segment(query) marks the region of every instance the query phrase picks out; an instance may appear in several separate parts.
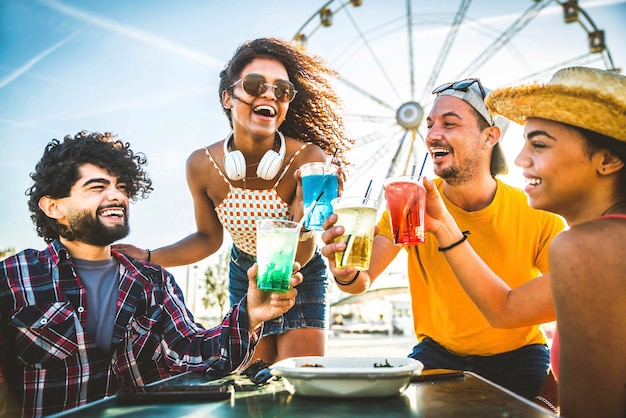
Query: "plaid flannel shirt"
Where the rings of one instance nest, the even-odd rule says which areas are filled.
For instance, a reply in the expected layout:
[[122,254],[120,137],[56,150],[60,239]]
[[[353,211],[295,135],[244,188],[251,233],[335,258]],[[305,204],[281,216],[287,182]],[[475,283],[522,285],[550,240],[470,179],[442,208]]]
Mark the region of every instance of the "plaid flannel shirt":
[[228,374],[248,360],[260,336],[260,328],[249,334],[245,298],[227,314],[220,325],[208,330],[196,323],[185,305],[181,291],[170,274],[159,266],[131,259],[113,251],[120,264],[117,306],[111,353],[106,354],[85,331],[89,312],[84,289],[65,248],[56,240],[43,251],[27,250],[0,262],[0,382],[5,379],[14,403],[24,416],[41,416],[76,407],[115,393],[122,386],[140,386],[185,371],[210,372],[219,375]]

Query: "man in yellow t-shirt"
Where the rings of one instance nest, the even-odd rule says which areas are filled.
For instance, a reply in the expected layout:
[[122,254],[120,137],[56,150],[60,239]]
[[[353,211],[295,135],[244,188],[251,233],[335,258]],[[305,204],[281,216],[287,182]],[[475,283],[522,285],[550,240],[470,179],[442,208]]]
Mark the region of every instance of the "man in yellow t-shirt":
[[[548,271],[547,253],[550,240],[566,226],[559,216],[531,208],[523,191],[501,182],[494,176],[506,172],[506,164],[499,141],[508,124],[507,120],[492,117],[484,104],[485,90],[478,79],[468,79],[442,85],[433,91],[437,96],[427,120],[428,132],[426,143],[432,158],[436,176],[435,183],[448,209],[461,229],[471,233],[464,236],[487,265],[513,289]],[[447,368],[473,371],[531,400],[539,391],[545,379],[549,365],[549,352],[544,335],[537,325],[503,329],[494,328],[481,313],[460,285],[441,250],[452,243],[438,243],[434,236],[427,233],[425,243],[404,248],[408,251],[408,270],[415,332],[418,342],[409,356],[422,361],[426,369]],[[393,260],[402,248],[394,245],[387,210],[378,223],[380,230],[374,241],[370,269],[359,273],[351,268],[337,269],[334,262],[334,252],[343,251],[345,243],[334,243],[334,238],[342,235],[343,227],[334,225],[336,218],[332,216],[327,220],[322,238],[326,244],[322,251],[327,258],[336,283],[346,293],[364,292]]]

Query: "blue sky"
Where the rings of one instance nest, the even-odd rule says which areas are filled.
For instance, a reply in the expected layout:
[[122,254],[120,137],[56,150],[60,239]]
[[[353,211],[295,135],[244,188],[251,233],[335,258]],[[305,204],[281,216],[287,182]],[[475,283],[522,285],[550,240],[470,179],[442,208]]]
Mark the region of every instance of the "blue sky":
[[[460,1],[412,1],[413,62],[409,60],[406,2],[401,0],[365,0],[359,8],[348,6],[336,14],[333,26],[317,28],[317,17],[304,24],[326,1],[271,0],[261,3],[252,0],[110,1],[80,0],[0,0],[0,225],[0,247],[41,248],[45,243],[36,235],[28,214],[24,192],[30,183],[29,175],[48,141],[81,130],[114,132],[147,155],[155,189],[151,197],[132,206],[131,235],[126,241],[150,248],[171,243],[194,230],[191,200],[186,186],[184,168],[186,157],[195,149],[222,139],[228,132],[228,124],[220,109],[217,91],[218,73],[241,41],[272,35],[290,40],[301,27],[309,36],[309,48],[325,58],[344,78],[394,108],[408,100],[420,101],[428,111],[429,87],[458,78],[479,76],[487,86],[494,87],[528,78],[546,79],[543,70],[588,53],[586,33],[578,24],[564,24],[561,6],[554,4],[544,9],[525,28],[482,67],[463,73],[534,1],[474,1],[466,12],[465,24],[460,27],[453,48],[432,82],[428,82]],[[336,84],[344,99],[351,133],[362,139],[353,154],[354,190],[366,188],[360,183],[371,179],[380,185],[400,135],[389,108],[376,104],[343,83]],[[606,31],[606,39],[616,67],[626,68],[626,1],[593,0],[580,3],[598,27]],[[520,145],[517,127],[508,132],[505,143],[510,164]],[[416,155],[420,158],[425,152],[417,141]],[[588,65],[603,67],[603,62],[597,59]],[[330,7],[335,8],[346,1],[335,1]],[[519,181],[512,169],[511,182]],[[415,83],[409,82],[412,67]]]

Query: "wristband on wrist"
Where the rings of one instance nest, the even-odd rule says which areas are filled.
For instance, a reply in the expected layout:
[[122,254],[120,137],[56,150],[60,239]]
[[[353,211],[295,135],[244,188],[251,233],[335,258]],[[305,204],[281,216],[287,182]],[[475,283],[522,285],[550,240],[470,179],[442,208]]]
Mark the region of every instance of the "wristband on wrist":
[[470,233],[469,229],[466,231],[462,231],[463,237],[459,240],[452,244],[446,247],[440,247],[439,246],[438,251],[443,252],[450,250],[455,247],[459,245],[465,241]]
[[342,286],[347,286],[353,284],[357,279],[360,273],[360,269],[350,281],[343,283],[345,282],[340,282],[338,279],[333,276],[334,281],[338,284]]
[[148,255],[147,254],[147,258],[146,261],[150,262],[151,260],[151,250],[149,249],[144,250],[146,251]]

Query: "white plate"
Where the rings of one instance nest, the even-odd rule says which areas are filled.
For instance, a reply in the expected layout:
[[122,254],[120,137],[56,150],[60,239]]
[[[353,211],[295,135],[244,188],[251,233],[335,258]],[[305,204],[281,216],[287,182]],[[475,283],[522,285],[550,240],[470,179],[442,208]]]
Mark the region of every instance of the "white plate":
[[[412,375],[421,373],[424,364],[411,358],[383,357],[325,357],[313,356],[311,357],[297,357],[285,359],[270,366],[271,373],[284,379],[285,386],[290,393],[306,396],[347,397],[377,397],[397,395],[401,393],[408,387]],[[318,364],[324,367],[301,367],[305,364]],[[385,365],[386,363],[392,367],[375,367],[375,365]]]

